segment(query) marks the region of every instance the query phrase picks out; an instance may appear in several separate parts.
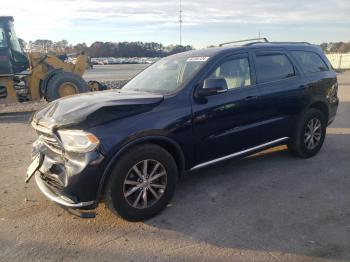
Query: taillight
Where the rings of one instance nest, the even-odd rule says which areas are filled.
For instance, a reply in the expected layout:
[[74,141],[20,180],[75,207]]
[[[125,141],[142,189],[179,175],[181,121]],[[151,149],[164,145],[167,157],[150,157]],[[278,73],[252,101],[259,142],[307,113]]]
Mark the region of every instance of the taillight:
[[336,82],[336,83],[332,85],[328,92],[328,96],[327,94],[328,99],[332,102],[336,101],[338,98],[338,82]]

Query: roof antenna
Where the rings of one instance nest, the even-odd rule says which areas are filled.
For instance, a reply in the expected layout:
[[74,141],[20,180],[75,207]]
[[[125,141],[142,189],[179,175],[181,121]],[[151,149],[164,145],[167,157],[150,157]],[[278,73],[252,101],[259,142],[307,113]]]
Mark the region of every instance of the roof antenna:
[[180,0],[180,4],[179,17],[179,25],[180,33],[179,31],[180,35],[180,45],[182,45],[182,24],[183,22],[182,17],[183,13],[182,8],[182,0]]

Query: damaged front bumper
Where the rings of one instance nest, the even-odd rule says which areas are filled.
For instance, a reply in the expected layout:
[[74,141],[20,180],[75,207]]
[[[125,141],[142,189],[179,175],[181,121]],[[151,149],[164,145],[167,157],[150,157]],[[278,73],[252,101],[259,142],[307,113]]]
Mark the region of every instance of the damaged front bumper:
[[39,155],[41,160],[39,165],[35,171],[35,180],[39,189],[45,196],[65,209],[75,209],[90,210],[95,208],[99,202],[96,196],[98,182],[101,168],[99,166],[103,159],[103,155],[97,150],[85,153],[76,153],[66,152],[63,148],[58,136],[52,131],[43,127],[32,124],[39,136],[37,140],[33,143],[32,158],[34,161]]
[[48,198],[52,201],[62,206],[70,208],[79,208],[93,206],[95,203],[95,201],[81,202],[76,202],[63,193],[54,188],[47,185],[41,177],[42,174],[38,171],[35,175],[35,177],[36,183],[41,192]]

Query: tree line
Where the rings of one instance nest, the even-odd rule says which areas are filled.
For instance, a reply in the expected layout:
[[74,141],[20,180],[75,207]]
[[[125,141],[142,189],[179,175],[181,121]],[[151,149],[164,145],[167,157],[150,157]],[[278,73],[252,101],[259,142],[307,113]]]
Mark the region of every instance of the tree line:
[[[162,57],[181,52],[192,50],[194,48],[189,45],[184,46],[180,45],[172,45],[164,46],[160,43],[152,42],[143,42],[139,41],[133,42],[108,42],[96,41],[89,46],[85,43],[81,43],[74,45],[70,44],[67,40],[63,40],[55,42],[51,40],[41,39],[27,42],[20,38],[20,43],[25,50],[30,52],[35,51],[51,54],[72,54],[82,52],[92,57]],[[350,53],[350,42],[330,42],[328,43],[322,43],[320,46],[325,53]]]
[[20,43],[24,49],[29,52],[34,51],[51,54],[70,54],[82,52],[92,57],[162,57],[181,52],[192,50],[194,48],[189,45],[184,46],[180,45],[172,45],[164,46],[160,43],[152,42],[143,42],[139,41],[133,42],[108,42],[96,41],[89,46],[85,43],[81,43],[74,45],[71,44],[66,40],[55,42],[50,40],[42,39],[26,42],[22,39],[20,39]]
[[323,43],[320,45],[322,49],[325,53],[349,53],[350,51],[350,42],[332,42],[328,43]]

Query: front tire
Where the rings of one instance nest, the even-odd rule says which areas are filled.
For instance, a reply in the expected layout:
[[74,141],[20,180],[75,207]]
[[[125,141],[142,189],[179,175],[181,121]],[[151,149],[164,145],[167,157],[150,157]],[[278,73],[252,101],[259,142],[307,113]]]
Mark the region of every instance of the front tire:
[[321,111],[317,109],[311,108],[304,114],[300,118],[297,125],[292,141],[288,146],[289,151],[296,156],[302,158],[309,158],[315,156],[320,150],[324,142],[326,134],[327,121],[325,116]]
[[153,217],[166,207],[174,193],[177,182],[178,174],[176,163],[170,153],[161,147],[153,144],[144,144],[135,147],[129,150],[118,159],[111,173],[106,185],[105,194],[105,201],[108,208],[116,214],[129,221],[141,221]]

